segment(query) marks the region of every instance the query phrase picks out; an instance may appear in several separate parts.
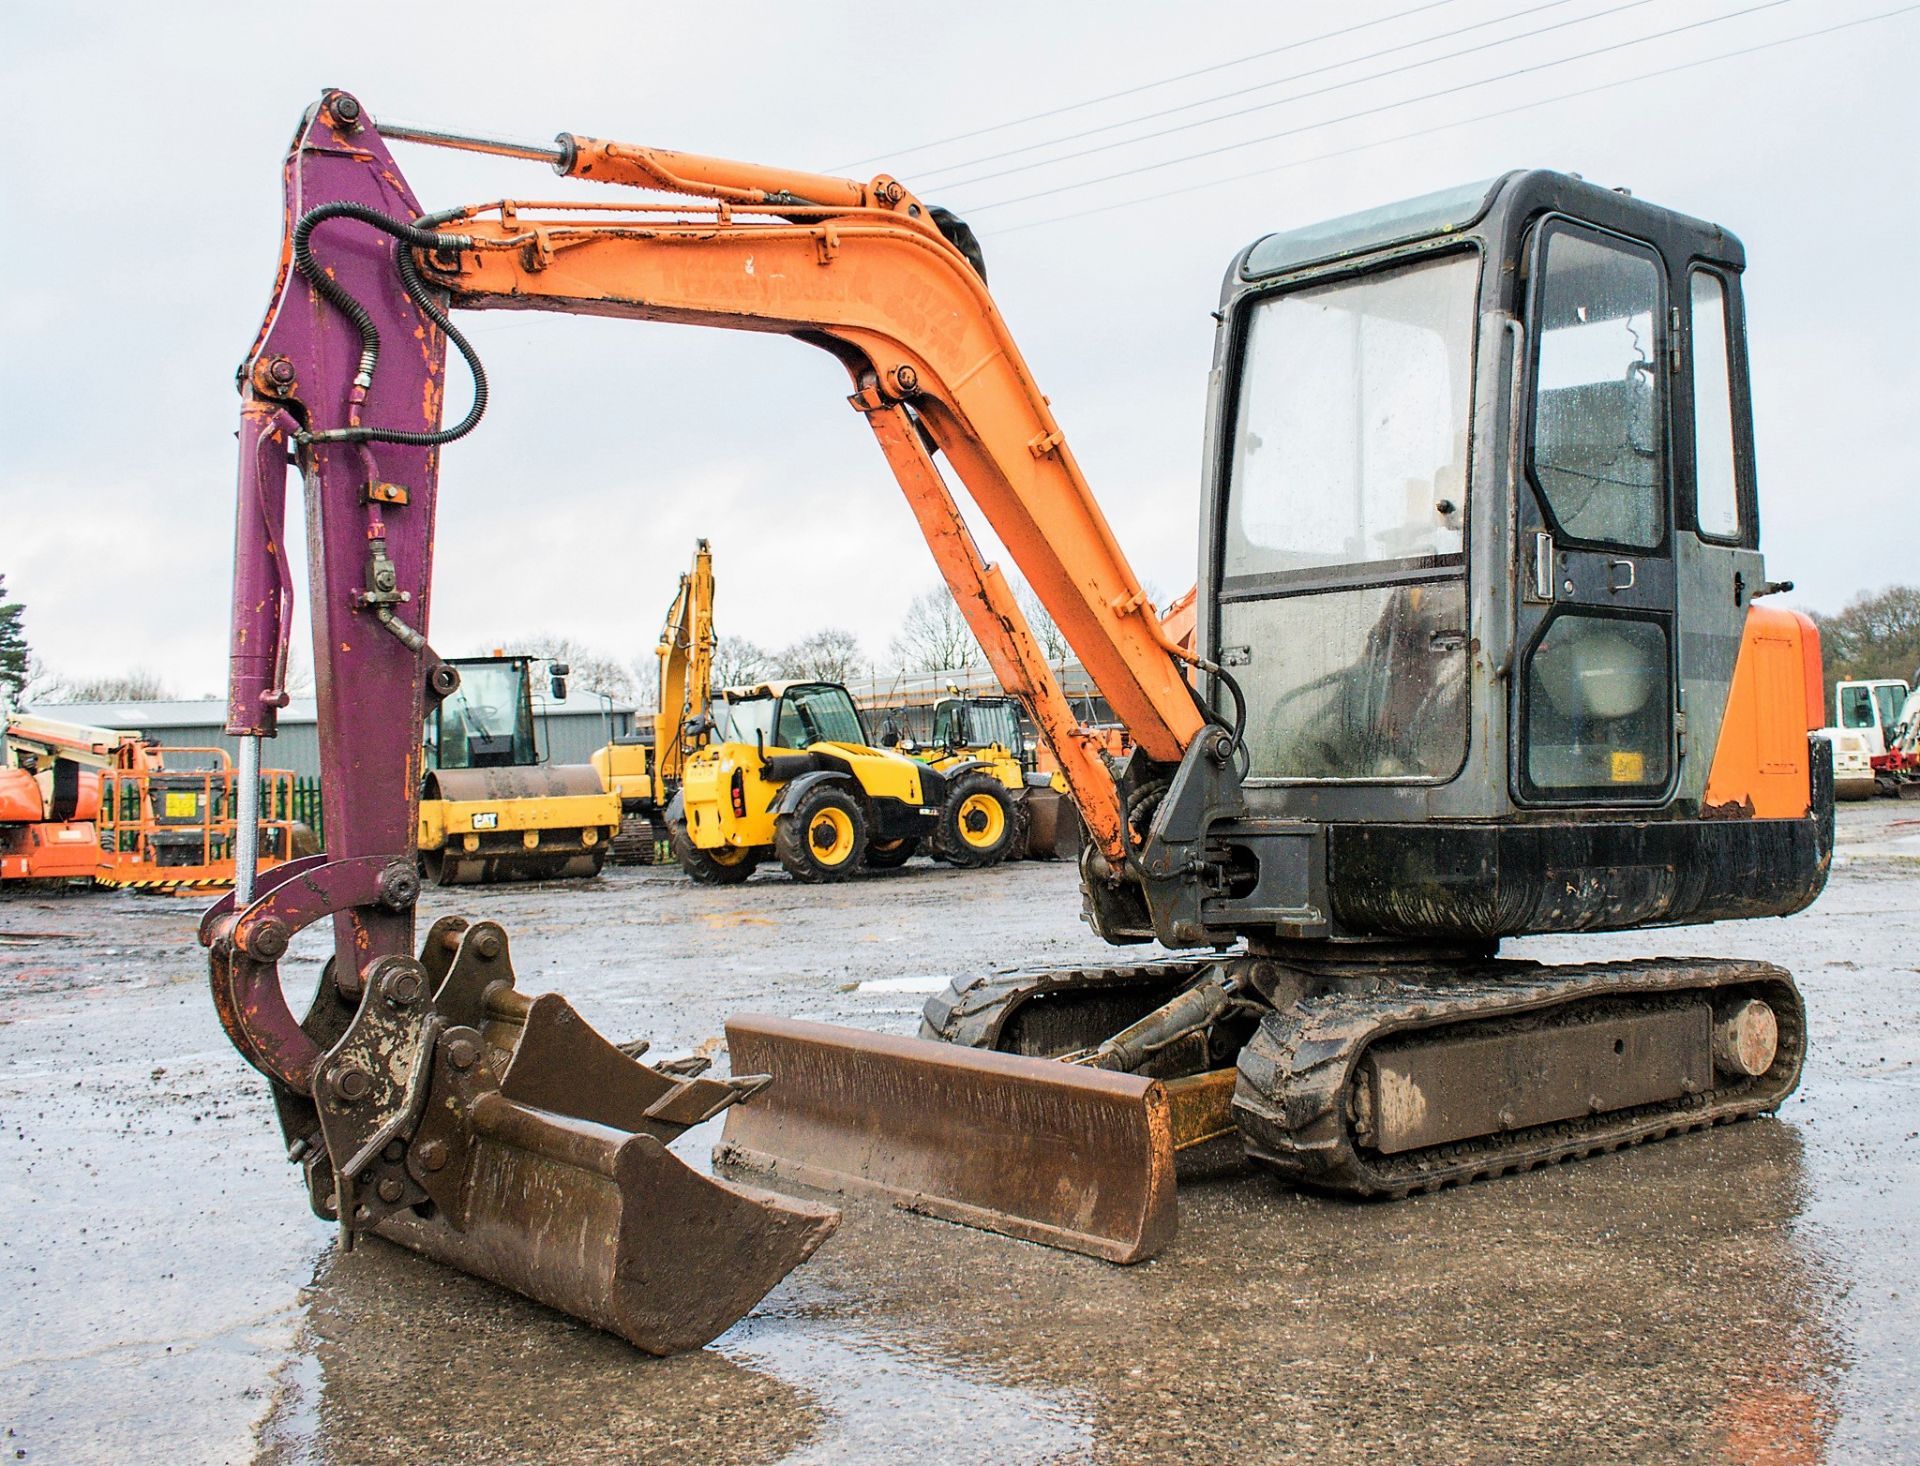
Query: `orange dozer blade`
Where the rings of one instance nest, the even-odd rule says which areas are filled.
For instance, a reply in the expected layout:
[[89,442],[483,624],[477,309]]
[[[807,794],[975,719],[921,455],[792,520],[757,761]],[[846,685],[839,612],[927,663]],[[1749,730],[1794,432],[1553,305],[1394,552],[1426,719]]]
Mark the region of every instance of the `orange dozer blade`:
[[1074,1065],[797,1020],[742,1014],[725,1025],[734,1071],[767,1074],[773,1081],[751,1104],[730,1109],[716,1161],[759,1170],[815,1189],[873,1195],[936,1217],[1125,1264],[1150,1258],[1170,1241],[1176,1228],[1174,1148],[1168,1093],[1158,1080]]

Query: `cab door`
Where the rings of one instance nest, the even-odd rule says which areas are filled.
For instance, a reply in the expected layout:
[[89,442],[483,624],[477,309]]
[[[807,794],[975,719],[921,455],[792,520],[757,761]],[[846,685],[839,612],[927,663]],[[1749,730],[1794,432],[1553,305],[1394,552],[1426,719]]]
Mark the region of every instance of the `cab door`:
[[1521,480],[1517,487],[1517,663],[1512,681],[1513,789],[1518,802],[1653,805],[1669,799],[1676,773],[1675,584],[1665,270],[1657,250],[1640,242],[1557,215],[1536,225],[1529,251],[1527,329],[1530,351]]

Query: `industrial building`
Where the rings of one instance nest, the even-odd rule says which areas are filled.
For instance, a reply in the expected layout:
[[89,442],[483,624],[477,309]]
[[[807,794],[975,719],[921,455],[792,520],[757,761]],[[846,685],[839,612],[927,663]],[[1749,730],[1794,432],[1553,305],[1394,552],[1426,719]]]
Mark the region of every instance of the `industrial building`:
[[[44,704],[31,711],[66,722],[138,732],[166,748],[214,747],[237,757],[238,741],[225,736],[226,702],[216,699]],[[611,739],[636,732],[635,708],[574,688],[568,700],[535,702],[535,717],[542,754],[552,763],[581,764]],[[264,745],[263,762],[292,772],[298,779],[318,778],[320,769],[315,701],[298,697],[279,713],[279,736]],[[641,720],[640,732],[650,723],[650,717]]]

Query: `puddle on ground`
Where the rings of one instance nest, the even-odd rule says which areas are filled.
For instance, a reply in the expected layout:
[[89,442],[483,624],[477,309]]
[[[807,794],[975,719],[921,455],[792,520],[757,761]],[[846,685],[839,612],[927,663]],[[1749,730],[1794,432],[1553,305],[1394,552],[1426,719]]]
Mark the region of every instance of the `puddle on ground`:
[[712,1346],[715,1352],[807,1391],[821,1417],[811,1437],[781,1458],[780,1466],[825,1466],[901,1460],[904,1441],[939,1442],[938,1459],[946,1466],[1006,1466],[1077,1459],[1090,1454],[1094,1437],[1085,1411],[1075,1400],[994,1382],[946,1365],[868,1333],[823,1325],[822,1321],[763,1314],[745,1318]]
[[939,993],[957,980],[946,974],[923,974],[891,978],[866,980],[843,987],[842,991],[871,993]]

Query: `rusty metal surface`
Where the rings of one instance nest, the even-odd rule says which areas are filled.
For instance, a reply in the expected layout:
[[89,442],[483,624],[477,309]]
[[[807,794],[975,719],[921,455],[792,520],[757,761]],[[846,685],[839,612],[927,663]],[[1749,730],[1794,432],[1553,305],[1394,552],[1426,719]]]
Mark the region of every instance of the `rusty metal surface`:
[[876,1196],[936,1217],[1121,1263],[1149,1258],[1171,1241],[1176,1225],[1172,1124],[1166,1088],[1158,1080],[798,1020],[741,1014],[727,1021],[727,1038],[735,1067],[772,1076],[767,1093],[731,1110],[715,1160],[759,1170],[811,1187]]
[[396,1210],[376,1227],[378,1235],[601,1327],[658,1356],[699,1348],[726,1330],[821,1244],[839,1222],[837,1210],[700,1175],[670,1153],[658,1138],[514,1103],[501,1094],[477,1061],[461,1124],[449,1127],[461,1145],[423,1128],[421,1165],[436,1164],[428,1179],[454,1203],[423,1218],[413,1209]]
[[1163,1081],[1169,1102],[1172,1143],[1176,1152],[1184,1151],[1231,1134],[1237,1129],[1232,1113],[1232,1101],[1237,1079],[1237,1069],[1229,1067],[1204,1073]]
[[[607,1329],[654,1354],[668,1354],[703,1345],[731,1325],[832,1232],[839,1213],[700,1175],[668,1152],[665,1144],[690,1126],[756,1094],[765,1082],[749,1077],[718,1081],[664,1072],[628,1056],[601,1037],[556,993],[526,999],[516,992],[506,936],[496,923],[455,919],[434,923],[420,962],[385,957],[372,968],[357,1016],[329,1052],[315,1090],[329,1155],[352,1159],[334,1197],[350,1228],[368,1230]],[[430,1004],[409,978],[438,981]],[[341,1080],[348,1073],[363,1076],[348,1098]]]
[[1369,1123],[1355,1125],[1362,1142],[1387,1155],[1705,1093],[1713,1084],[1709,1009],[1703,1002],[1658,1011],[1599,1015],[1560,1025],[1516,1025],[1499,1032],[1464,1038],[1438,1038],[1375,1050],[1362,1061],[1359,1081]]

